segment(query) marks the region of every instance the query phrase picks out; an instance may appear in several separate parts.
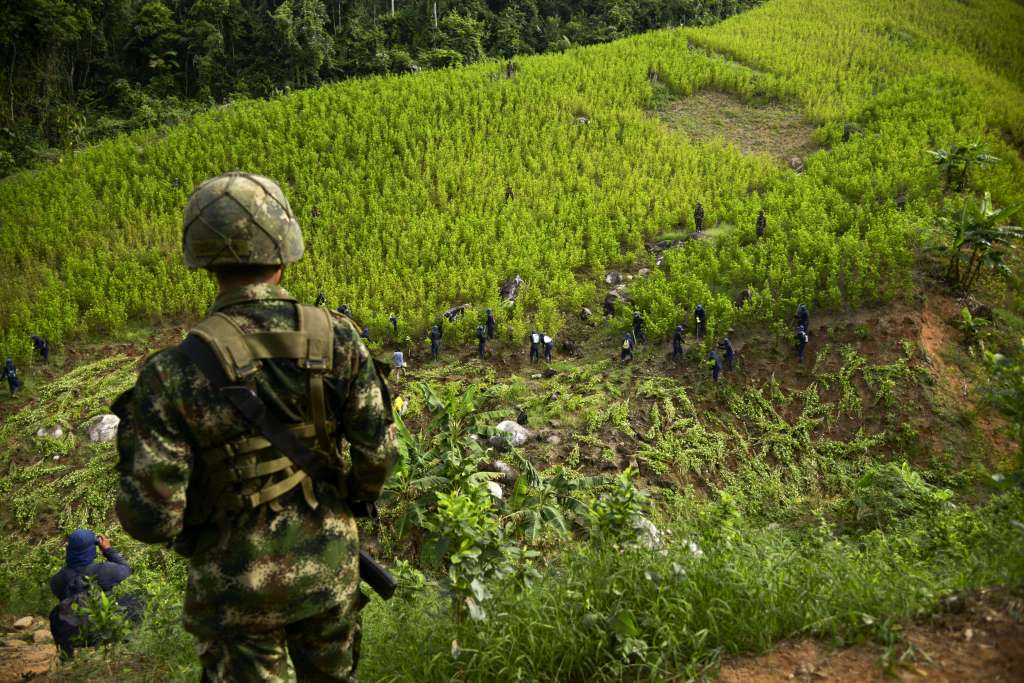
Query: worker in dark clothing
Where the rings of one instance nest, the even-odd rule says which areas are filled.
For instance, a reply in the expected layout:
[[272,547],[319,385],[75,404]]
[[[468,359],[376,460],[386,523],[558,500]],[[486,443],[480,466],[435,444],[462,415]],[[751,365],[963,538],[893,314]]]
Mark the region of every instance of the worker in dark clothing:
[[2,375],[0,375],[0,380],[5,379],[8,383],[10,391],[10,396],[13,398],[20,389],[22,385],[17,375],[16,368],[11,358],[7,358],[4,367]]
[[393,328],[393,333],[397,336],[398,328],[398,318],[396,313],[392,312],[389,316],[389,321]]
[[728,336],[725,336],[717,347],[723,351],[723,353],[725,364],[725,369],[728,371],[733,371],[734,349]]
[[533,329],[530,334],[530,362],[532,363],[539,360],[540,356],[540,352],[541,336]]
[[695,232],[701,232],[703,228],[704,218],[704,209],[701,203],[698,201],[694,210],[694,216]]
[[34,350],[39,354],[44,363],[48,363],[49,347],[47,340],[37,335],[32,335],[31,338]]
[[721,362],[717,353],[712,349],[708,354],[708,364],[711,369],[713,381],[718,382],[722,366]]
[[486,311],[486,322],[485,320],[487,339],[494,339],[496,336],[496,328],[497,326],[495,318],[491,309],[489,307]]
[[612,318],[615,314],[614,297],[610,295],[604,299],[603,304],[603,315],[605,319]]
[[799,326],[797,330],[796,337],[798,357],[798,361],[802,363],[804,359],[804,354],[806,346],[809,342],[809,338],[805,327]]
[[[112,589],[131,575],[131,569],[121,554],[112,547],[108,539],[87,529],[78,529],[68,536],[65,566],[50,578],[50,587],[59,604],[50,612],[50,624],[54,640],[65,658],[73,657],[75,638],[80,629],[80,622],[74,612],[73,605],[76,597],[96,587],[109,594]],[[118,604],[132,621],[138,621],[142,615],[142,604],[133,596],[125,595],[118,599]],[[97,546],[107,561],[95,563]]]
[[809,312],[806,304],[801,303],[798,306],[795,318],[797,327],[803,327],[805,331],[810,329],[809,318]]
[[646,336],[643,327],[644,321],[642,313],[636,310],[633,314],[632,324],[634,339],[641,343],[646,343]]
[[593,315],[591,310],[587,307],[582,307],[580,312],[579,317],[581,321],[589,326],[594,326],[595,324],[592,319]]
[[429,337],[431,345],[431,353],[434,361],[438,360],[442,336],[439,326],[435,324],[432,328],[429,334]]
[[364,325],[362,329],[360,334],[361,338],[367,341],[371,341],[369,327]]
[[762,208],[759,212],[756,223],[756,234],[758,238],[763,237],[765,233],[766,229],[766,218],[765,213]]
[[621,361],[624,362],[633,360],[633,350],[635,343],[634,339],[630,333],[626,333],[623,340],[621,350]]
[[336,310],[340,313],[351,318],[352,316],[351,310],[348,304],[343,304]]
[[476,334],[478,341],[478,357],[483,360],[485,353],[485,345],[488,338],[486,332],[484,325],[478,325],[476,329]]
[[545,361],[549,363],[552,361],[553,339],[545,333],[542,333],[542,340],[544,349],[544,353]]
[[706,334],[707,316],[702,304],[696,304],[694,315],[696,326],[696,337],[698,341],[702,340]]
[[672,346],[673,350],[672,355],[672,359],[675,363],[683,355],[684,329],[682,325],[677,325],[672,335]]
[[326,301],[326,297],[325,293],[321,291],[316,297],[314,305],[317,306],[322,306]]

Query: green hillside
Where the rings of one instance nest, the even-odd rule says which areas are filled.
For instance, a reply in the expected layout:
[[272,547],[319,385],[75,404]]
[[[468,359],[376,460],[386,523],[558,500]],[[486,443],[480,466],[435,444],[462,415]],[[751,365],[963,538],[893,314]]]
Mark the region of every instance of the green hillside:
[[[214,284],[181,264],[179,221],[187,196],[201,180],[229,169],[248,169],[280,180],[306,234],[307,256],[285,272],[285,286],[308,303],[322,290],[333,307],[346,302],[390,348],[388,313],[400,314],[399,338],[418,339],[447,307],[468,302],[477,310],[447,328],[440,362],[409,349],[410,371],[394,383],[408,403],[399,423],[400,461],[381,498],[379,521],[359,523],[364,546],[400,579],[398,596],[365,607],[360,681],[714,681],[736,655],[756,657],[804,638],[826,648],[865,648],[874,677],[919,670],[966,681],[998,680],[997,665],[1012,673],[1024,634],[1019,605],[1024,591],[1024,295],[1016,239],[999,227],[1024,218],[999,211],[1024,202],[1024,4],[1007,0],[772,0],[708,29],[670,29],[599,46],[521,59],[513,79],[498,62],[412,75],[372,78],[214,109],[185,125],[113,139],[46,168],[0,180],[0,273],[9,287],[0,301],[0,353],[17,357],[27,387],[0,410],[0,681],[17,656],[16,616],[43,617],[52,606],[47,580],[62,565],[64,534],[81,525],[107,533],[134,569],[120,589],[146,598],[146,618],[133,630],[95,603],[89,611],[118,643],[84,652],[41,680],[189,681],[199,676],[193,640],[179,624],[188,563],[167,548],[140,544],[120,529],[114,510],[116,448],[88,440],[86,425],[135,379],[146,355],[179,339],[213,299]],[[612,270],[621,271],[627,297],[646,314],[649,338],[629,364],[617,359],[630,308],[601,323],[599,311]],[[517,274],[526,282],[485,359],[477,360],[471,339],[480,308],[500,308],[499,286]],[[527,365],[521,336],[534,323],[559,340],[554,363]],[[811,340],[803,363],[796,363],[790,321],[798,301],[811,305]],[[737,365],[713,382],[704,358],[729,329]],[[522,417],[532,434],[515,449],[495,439],[498,422]],[[47,335],[57,348],[48,365],[30,360],[29,334]],[[667,332],[679,322],[687,325],[686,354],[678,361],[668,355]],[[711,313],[707,340],[692,341],[692,307],[699,302]],[[781,679],[817,680],[802,662],[763,670]],[[958,149],[981,160],[963,171],[935,160]],[[978,596],[1009,595],[1003,615]],[[703,235],[693,236],[696,202],[706,210]],[[851,683],[871,676],[839,671],[828,679]],[[754,221],[763,207],[768,229],[759,238]],[[934,646],[910,636],[914,629],[932,632]]]
[[[19,284],[0,303],[4,329],[0,352],[25,357],[32,332],[59,342],[85,332],[118,333],[127,320],[202,312],[213,288],[203,275],[187,275],[179,259],[179,216],[186,197],[200,180],[228,169],[250,169],[281,181],[307,234],[308,256],[285,276],[291,289],[308,301],[321,289],[335,305],[347,301],[374,329],[384,329],[389,311],[399,311],[408,333],[419,334],[440,311],[461,302],[495,306],[500,282],[519,273],[527,281],[513,333],[533,319],[555,331],[563,314],[598,300],[597,284],[606,267],[630,263],[644,253],[644,243],[674,229],[690,229],[694,202],[703,202],[709,223],[736,226],[720,238],[670,253],[663,270],[635,295],[660,332],[674,321],[672,306],[705,302],[715,328],[723,329],[741,316],[729,303],[739,290],[750,286],[756,303],[741,314],[751,320],[787,314],[797,300],[832,308],[890,299],[907,286],[912,258],[934,216],[941,185],[925,150],[980,139],[1007,162],[973,180],[1002,206],[1024,197],[1022,166],[1010,146],[1024,143],[1021,35],[1024,7],[1008,0],[985,2],[789,2],[782,0],[704,30],[663,31],[603,46],[522,60],[515,79],[504,79],[496,62],[442,73],[368,79],[302,92],[269,102],[240,102],[200,116],[189,125],[121,138],[66,158],[50,169],[16,175],[0,184],[0,276]],[[670,130],[647,112],[659,103],[707,88],[733,93],[752,101],[792,100],[818,128],[813,138],[822,149],[806,158],[807,172],[799,176],[766,156],[744,155],[723,140],[697,141]],[[763,205],[770,223],[767,238],[753,245],[754,216]],[[841,143],[848,122],[861,131]],[[899,213],[892,200],[906,196],[907,210]]]

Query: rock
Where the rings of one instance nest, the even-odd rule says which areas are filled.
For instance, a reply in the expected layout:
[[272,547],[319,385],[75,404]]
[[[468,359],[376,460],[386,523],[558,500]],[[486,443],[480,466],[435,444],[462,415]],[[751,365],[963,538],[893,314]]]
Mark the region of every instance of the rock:
[[489,492],[491,496],[499,500],[503,499],[503,492],[502,488],[500,484],[494,481],[487,481],[487,487]]
[[557,434],[551,434],[545,440],[547,444],[554,445],[560,445],[562,441],[560,436]]
[[797,156],[793,156],[787,161],[791,169],[798,173],[802,173],[806,171],[805,166],[801,158]]
[[637,275],[642,278],[648,277],[651,271],[649,268],[642,268],[638,270]]
[[110,442],[116,438],[120,418],[115,415],[109,414],[95,416],[87,423],[86,428],[89,437],[92,442]]
[[442,314],[449,322],[453,322],[462,316],[471,305],[467,303],[453,307],[447,310]]
[[37,644],[54,642],[53,641],[52,635],[48,629],[39,629],[32,633],[32,637],[33,643]]
[[531,374],[531,379],[541,379],[543,378],[543,374],[539,373],[533,373],[535,374]]
[[8,638],[3,641],[3,646],[7,648],[18,649],[28,647],[28,643],[22,640],[15,638]]
[[515,303],[520,287],[524,284],[524,280],[520,275],[516,275],[515,277],[505,282],[500,288],[500,297],[503,302]]
[[752,295],[749,288],[745,288],[734,298],[733,303],[734,307],[741,308],[751,301]]
[[31,628],[34,624],[34,620],[32,616],[26,616],[19,619],[14,622],[13,627],[16,630],[23,631]]
[[612,270],[614,271],[609,271],[605,278],[605,282],[609,285],[617,285],[623,282],[623,278],[622,274],[618,271]]
[[479,471],[496,473],[501,476],[495,480],[499,483],[510,488],[514,486],[519,477],[519,472],[509,464],[501,460],[497,459],[489,462],[481,463],[478,467]]
[[509,451],[511,447],[508,439],[503,435],[496,435],[488,438],[487,444],[497,452],[502,453]]
[[59,423],[51,427],[44,427],[37,430],[36,434],[38,437],[55,438],[61,438],[64,434],[64,430],[62,425]]
[[506,420],[499,423],[495,428],[499,431],[508,434],[508,441],[514,447],[521,447],[530,439],[531,435],[529,431],[520,424],[511,420]]
[[663,545],[661,532],[651,521],[644,517],[638,517],[634,519],[633,527],[636,532],[635,540],[638,545],[648,550],[660,550]]
[[559,374],[557,370],[549,367],[542,373],[544,378],[549,378],[557,376]]

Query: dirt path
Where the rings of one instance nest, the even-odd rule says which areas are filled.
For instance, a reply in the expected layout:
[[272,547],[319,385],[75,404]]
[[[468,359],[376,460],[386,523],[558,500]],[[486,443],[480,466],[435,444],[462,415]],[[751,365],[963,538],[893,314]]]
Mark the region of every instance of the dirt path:
[[783,643],[764,655],[737,658],[722,664],[719,680],[723,683],[772,683],[786,681],[827,681],[852,682],[873,681],[931,681],[943,683],[1018,683],[1024,680],[1024,599],[1001,590],[982,590],[965,598],[957,596],[946,600],[947,611],[937,616],[932,623],[909,626],[901,641],[888,650],[880,645],[865,644],[837,651],[813,639]]

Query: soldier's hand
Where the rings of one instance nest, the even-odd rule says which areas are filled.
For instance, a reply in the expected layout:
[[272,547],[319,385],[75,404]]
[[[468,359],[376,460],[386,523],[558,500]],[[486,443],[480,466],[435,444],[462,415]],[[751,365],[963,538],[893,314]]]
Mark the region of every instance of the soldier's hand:
[[97,536],[97,544],[101,551],[104,551],[111,548],[111,544],[109,539],[101,534]]

